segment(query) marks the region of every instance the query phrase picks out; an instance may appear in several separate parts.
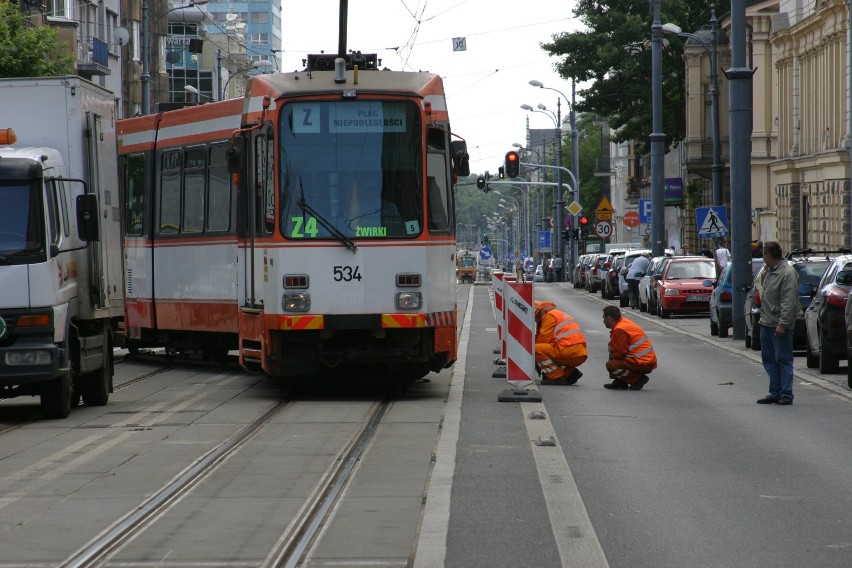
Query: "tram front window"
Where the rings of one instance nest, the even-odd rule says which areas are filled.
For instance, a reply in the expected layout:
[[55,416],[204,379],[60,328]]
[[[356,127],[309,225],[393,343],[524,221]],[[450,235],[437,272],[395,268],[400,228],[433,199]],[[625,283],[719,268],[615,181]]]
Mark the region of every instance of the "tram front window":
[[281,114],[281,215],[282,233],[289,239],[326,239],[335,238],[327,227],[298,205],[301,199],[325,221],[350,239],[416,237],[423,229],[423,209],[421,124],[417,107],[411,102],[346,101],[322,102],[288,102]]

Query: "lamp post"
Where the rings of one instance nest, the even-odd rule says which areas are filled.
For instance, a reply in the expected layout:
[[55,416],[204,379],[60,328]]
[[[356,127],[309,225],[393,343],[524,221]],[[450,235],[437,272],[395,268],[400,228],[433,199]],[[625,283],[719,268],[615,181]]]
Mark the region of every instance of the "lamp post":
[[[570,121],[572,145],[572,161],[571,170],[574,180],[573,192],[575,201],[579,203],[580,199],[578,182],[579,175],[578,133],[576,128],[575,101],[575,89],[572,81],[572,97],[570,101],[566,95],[557,89],[545,86],[541,81],[533,79],[528,82],[531,86],[554,91],[562,97],[557,99],[557,115],[559,134],[558,165],[562,168],[562,140],[561,117],[561,102],[563,98],[570,107]],[[562,197],[562,179],[561,170],[557,170],[558,182],[557,209],[558,228],[557,232],[558,248],[563,267],[562,280],[567,280],[568,265],[574,266],[577,258],[577,240],[572,240],[570,260],[566,263],[564,247],[561,237],[561,230],[564,217],[564,201]],[[572,227],[578,227],[578,216],[574,215]]]
[[184,85],[184,91],[189,94],[193,95],[195,98],[195,102],[197,103],[199,97],[203,97],[211,101],[215,100],[208,95],[199,92],[198,89],[191,85]]
[[[142,27],[142,70],[140,78],[142,91],[141,96],[141,114],[145,115],[150,114],[151,108],[151,88],[150,83],[151,77],[150,73],[151,43],[150,21],[149,14],[149,4],[148,0],[142,0],[141,13],[142,19],[141,23]],[[174,11],[207,4],[210,0],[191,0],[189,4],[172,7],[157,17],[157,21]]]
[[222,93],[227,93],[227,88],[231,80],[235,77],[241,74],[255,69],[272,67],[273,63],[267,60],[260,60],[253,62],[253,64],[245,68],[239,69],[230,75],[222,88]]
[[711,10],[711,40],[710,45],[700,37],[695,34],[684,32],[678,25],[667,23],[662,25],[662,32],[692,39],[701,45],[710,57],[710,77],[711,85],[710,90],[711,98],[712,158],[713,162],[711,167],[712,185],[712,205],[721,206],[723,201],[722,180],[722,175],[724,167],[721,161],[721,152],[719,110],[719,95],[717,54],[718,48],[718,21],[715,14],[715,10]]
[[652,256],[662,256],[664,252],[665,207],[664,202],[664,151],[665,135],[662,131],[662,48],[661,44],[662,28],[660,20],[660,0],[652,0],[653,8],[653,22],[651,27],[652,59],[652,131],[649,137],[651,153],[651,240]]

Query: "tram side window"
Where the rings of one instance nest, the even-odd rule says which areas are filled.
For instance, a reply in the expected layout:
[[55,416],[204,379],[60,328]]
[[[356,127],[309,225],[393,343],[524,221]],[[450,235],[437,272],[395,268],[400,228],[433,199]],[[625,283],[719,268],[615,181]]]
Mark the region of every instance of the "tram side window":
[[210,147],[208,174],[208,198],[207,203],[208,231],[225,232],[230,230],[231,208],[231,194],[230,179],[226,165],[226,145],[218,145]]
[[161,234],[176,234],[180,231],[181,213],[181,179],[180,175],[181,157],[181,151],[164,152],[161,158],[161,177],[159,207],[159,226]]
[[265,128],[263,132],[255,138],[255,178],[257,229],[258,234],[272,234],[274,227],[274,177],[273,164],[274,146],[271,134],[271,128]]
[[206,152],[204,146],[186,149],[184,156],[184,165],[183,174],[184,182],[183,233],[201,233],[204,228],[205,196]]
[[446,172],[447,164],[445,154],[430,152],[427,157],[427,188],[428,210],[428,225],[431,232],[448,232],[450,228],[450,207],[449,189]]
[[144,154],[134,154],[126,157],[123,164],[122,178],[124,182],[125,208],[125,234],[138,236],[143,234],[145,207],[145,187],[144,183],[145,159]]

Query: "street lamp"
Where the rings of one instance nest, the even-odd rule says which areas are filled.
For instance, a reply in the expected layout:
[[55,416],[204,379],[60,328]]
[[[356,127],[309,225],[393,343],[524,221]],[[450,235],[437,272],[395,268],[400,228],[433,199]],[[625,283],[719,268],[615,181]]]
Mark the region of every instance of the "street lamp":
[[240,69],[236,71],[229,76],[222,89],[223,93],[227,93],[227,88],[231,80],[235,77],[243,73],[245,73],[254,69],[274,67],[274,64],[268,60],[259,60],[253,62],[250,66]]
[[664,185],[664,153],[665,135],[662,131],[662,26],[660,19],[660,0],[652,0],[653,16],[653,22],[651,27],[652,67],[652,131],[649,136],[651,155],[650,161],[651,171],[651,242],[652,256],[660,256],[664,255],[665,222]]
[[[151,53],[151,48],[150,44],[151,38],[149,19],[148,13],[149,9],[149,5],[148,0],[142,0],[142,5],[141,9],[142,13],[142,71],[140,79],[141,85],[141,114],[145,115],[150,114],[151,110],[150,63]],[[191,0],[188,4],[173,7],[158,16],[157,21],[174,11],[198,6],[207,4],[210,0]]]
[[198,89],[191,85],[184,85],[184,91],[189,94],[194,95],[196,103],[199,97],[203,97],[211,101],[215,100],[208,95],[199,92]]
[[[579,176],[578,132],[576,127],[575,98],[575,86],[572,81],[572,95],[570,102],[567,96],[557,89],[545,86],[541,81],[534,79],[528,82],[532,86],[556,92],[562,97],[557,99],[557,120],[559,124],[559,137],[558,166],[562,168],[562,141],[561,118],[561,102],[563,98],[570,107],[570,122],[572,145],[571,149],[572,153],[571,170],[574,181],[574,200],[579,203],[580,199],[578,182]],[[557,170],[557,179],[559,191],[553,196],[556,200],[556,216],[558,223],[554,222],[555,234],[559,255],[562,260],[564,282],[569,263],[565,261],[564,245],[560,236],[564,215],[564,201],[562,197],[562,177],[561,170]],[[570,266],[574,265],[578,256],[577,241],[573,239],[571,249]],[[573,220],[572,226],[576,227],[578,223],[576,214]]]
[[712,205],[721,206],[723,198],[722,185],[722,174],[723,166],[721,160],[719,109],[719,92],[717,62],[718,38],[718,21],[715,15],[715,10],[711,10],[711,40],[710,45],[703,39],[696,34],[684,32],[679,26],[671,23],[662,24],[662,32],[694,40],[703,47],[710,57],[711,104],[712,138],[712,155],[713,163],[711,168],[712,182]]

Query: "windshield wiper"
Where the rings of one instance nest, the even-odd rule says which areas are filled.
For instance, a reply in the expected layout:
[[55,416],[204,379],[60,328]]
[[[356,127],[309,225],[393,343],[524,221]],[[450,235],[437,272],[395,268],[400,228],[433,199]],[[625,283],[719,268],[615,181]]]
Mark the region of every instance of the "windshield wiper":
[[301,193],[298,205],[302,210],[302,211],[310,214],[342,244],[354,253],[357,248],[356,244],[338,229],[329,222],[315,210],[307,204],[304,195],[301,178],[300,179],[300,187]]

